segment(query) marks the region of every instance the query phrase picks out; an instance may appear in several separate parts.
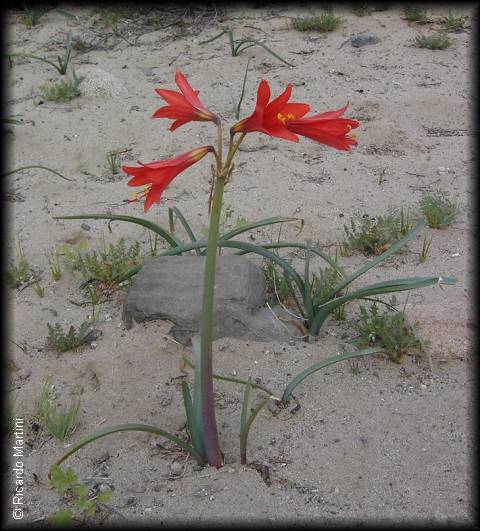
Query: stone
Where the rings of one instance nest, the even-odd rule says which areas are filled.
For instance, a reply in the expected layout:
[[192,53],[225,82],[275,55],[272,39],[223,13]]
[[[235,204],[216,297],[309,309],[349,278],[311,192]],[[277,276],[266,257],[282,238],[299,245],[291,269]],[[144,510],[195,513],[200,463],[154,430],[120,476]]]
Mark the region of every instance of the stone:
[[[124,301],[122,318],[127,329],[133,327],[133,321],[140,322],[161,319],[172,321],[174,325],[170,332],[176,340],[185,343],[188,338],[200,333],[205,256],[172,256],[170,257],[156,257],[149,259],[135,277]],[[269,309],[264,307],[266,294],[265,279],[262,269],[242,256],[229,255],[217,257],[215,288],[214,324],[213,333],[214,339],[228,336],[261,341],[274,339],[281,340],[300,334],[298,328],[280,320]],[[288,320],[294,319],[288,315]]]
[[128,90],[123,82],[104,70],[92,67],[83,67],[77,71],[77,77],[84,77],[83,81],[81,82],[80,89],[83,96],[103,97],[112,98],[119,98],[128,96]]
[[357,34],[353,35],[350,40],[353,47],[360,47],[371,44],[376,44],[380,42],[380,40],[378,36],[372,32],[368,31]]

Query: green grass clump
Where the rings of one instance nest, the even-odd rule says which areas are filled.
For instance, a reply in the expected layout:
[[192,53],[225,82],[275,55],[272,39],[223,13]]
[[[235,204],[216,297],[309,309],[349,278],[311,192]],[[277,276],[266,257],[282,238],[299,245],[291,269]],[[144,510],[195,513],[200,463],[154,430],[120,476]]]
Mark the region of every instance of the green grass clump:
[[111,174],[114,175],[118,174],[120,167],[120,162],[119,155],[118,151],[112,150],[114,151],[107,152],[106,157],[107,162],[108,164],[108,168]]
[[409,6],[404,8],[404,19],[410,22],[415,22],[419,24],[427,24],[433,22],[432,18],[429,16],[427,10],[421,8],[417,6]]
[[61,325],[57,323],[53,326],[47,322],[48,334],[46,342],[46,347],[51,350],[54,350],[58,352],[65,352],[73,350],[81,346],[83,343],[89,331],[89,328],[91,324],[89,321],[83,321],[77,332],[75,326],[71,325],[66,333],[64,331]]
[[60,249],[63,254],[68,270],[80,273],[83,278],[88,281],[95,280],[106,286],[115,287],[120,279],[132,268],[139,265],[143,262],[143,256],[141,254],[139,242],[134,242],[128,249],[123,238],[121,238],[116,244],[104,245],[102,250],[89,253],[83,253],[82,250],[85,246],[85,242],[73,250],[65,245]]
[[409,349],[416,348],[422,349],[424,343],[416,335],[417,322],[412,325],[408,323],[404,312],[393,310],[387,310],[382,313],[379,312],[377,304],[373,303],[368,310],[364,306],[360,306],[360,312],[358,316],[358,322],[353,325],[359,336],[352,341],[356,344],[361,345],[366,345],[379,344],[384,347],[392,361],[399,363],[402,361],[402,357]]
[[43,421],[49,402],[55,397],[55,393],[54,388],[52,382],[52,377],[48,376],[40,388],[40,394],[34,398],[33,419],[40,422]]
[[292,21],[292,28],[300,32],[315,31],[322,32],[324,33],[334,31],[342,21],[341,17],[339,17],[330,12],[326,12],[318,16],[303,18],[297,18]]
[[71,79],[61,80],[57,82],[47,84],[40,86],[40,91],[45,100],[59,103],[68,102],[77,97],[81,96],[80,85],[84,78],[75,76]]
[[444,26],[447,31],[455,31],[460,29],[464,27],[464,25],[465,21],[463,17],[457,17],[452,14],[450,10],[448,15],[443,17],[441,21],[442,25]]
[[431,35],[417,35],[415,39],[415,45],[420,48],[425,48],[433,50],[442,49],[447,49],[451,44],[451,40],[445,32],[440,31],[436,33]]
[[73,433],[77,424],[80,402],[78,397],[74,398],[69,405],[62,407],[56,406],[52,403],[55,398],[55,390],[52,381],[52,377],[48,376],[41,387],[39,395],[34,400],[34,404],[33,419],[42,424],[51,435],[60,440],[64,440]]
[[457,203],[446,198],[440,195],[425,195],[420,202],[420,207],[424,215],[429,227],[438,229],[446,227],[452,223],[461,212]]
[[402,207],[400,211],[396,210],[392,210],[385,215],[375,218],[365,215],[358,220],[351,218],[350,223],[350,227],[345,224],[344,229],[346,237],[342,246],[342,251],[344,255],[349,255],[352,251],[356,250],[360,251],[366,255],[378,255],[385,251],[394,243],[407,233],[411,228],[411,223],[408,212],[405,214]]
[[50,401],[47,402],[47,406],[44,412],[44,425],[46,430],[57,439],[63,441],[73,433],[77,425],[80,404],[80,400],[77,396],[67,405],[63,407],[53,405]]
[[135,11],[135,6],[122,5],[120,4],[115,6],[104,6],[97,9],[95,16],[95,23],[105,28],[111,28],[116,29],[118,24],[126,19],[130,18],[134,15]]
[[32,275],[31,274],[30,267],[24,253],[23,249],[18,245],[15,262],[11,262],[7,269],[4,273],[4,277],[9,287],[13,288],[17,288],[27,281],[31,279]]
[[19,17],[19,21],[29,28],[37,25],[42,17],[47,11],[45,7],[41,6],[30,6],[24,5],[23,12]]

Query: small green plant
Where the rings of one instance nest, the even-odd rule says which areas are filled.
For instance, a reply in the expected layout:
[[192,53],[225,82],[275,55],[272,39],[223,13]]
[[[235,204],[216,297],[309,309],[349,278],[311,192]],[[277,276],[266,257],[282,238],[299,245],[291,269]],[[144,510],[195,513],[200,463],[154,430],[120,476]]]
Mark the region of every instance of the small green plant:
[[61,80],[57,82],[42,85],[40,88],[41,95],[48,101],[52,101],[57,103],[68,102],[77,97],[81,96],[80,84],[84,80],[84,76],[78,77],[74,74],[72,79]]
[[88,527],[93,524],[92,520],[99,509],[110,501],[112,494],[112,490],[108,489],[100,492],[90,492],[88,486],[80,483],[76,475],[70,467],[64,471],[58,466],[53,466],[50,471],[50,485],[58,491],[67,507],[56,512],[48,518],[48,522],[55,526],[61,526],[65,527],[77,524],[82,524]]
[[373,8],[374,7],[369,4],[365,3],[356,3],[352,4],[352,11],[356,16],[361,17],[368,15],[369,15],[373,12]]
[[295,305],[291,299],[292,295],[292,288],[289,284],[285,275],[278,271],[274,261],[267,259],[265,262],[264,271],[266,283],[267,297],[272,304],[278,302],[287,306],[293,306]]
[[96,18],[95,22],[101,26],[107,28],[109,27],[115,30],[117,29],[118,24],[122,22],[126,19],[130,18],[134,15],[135,11],[135,6],[123,5],[118,4],[114,6],[103,6],[96,10]]
[[24,253],[22,248],[19,244],[17,247],[16,259],[15,262],[11,262],[8,268],[4,273],[4,277],[9,287],[13,288],[17,288],[27,281],[31,279],[31,274],[30,267]]
[[35,280],[33,286],[33,288],[38,297],[43,298],[45,294],[44,288],[40,285],[40,277],[39,275],[35,275]]
[[107,247],[105,243],[102,250],[89,253],[81,253],[85,245],[77,246],[73,251],[66,246],[61,247],[68,269],[79,272],[85,280],[89,281],[94,280],[104,285],[105,288],[113,288],[117,286],[119,282],[128,272],[132,267],[137,266],[143,263],[143,258],[140,252],[140,246],[138,241],[134,242],[128,249],[126,246],[125,241],[122,237],[116,244],[111,244]]
[[356,376],[361,374],[361,371],[359,367],[358,360],[350,360],[350,369],[352,373],[352,374],[356,375]]
[[423,9],[417,6],[411,6],[411,5],[404,8],[404,19],[410,22],[415,22],[419,24],[425,24],[432,23],[433,19],[429,15],[426,9]]
[[49,406],[50,401],[55,397],[55,392],[54,387],[52,383],[52,377],[48,376],[40,388],[40,392],[34,399],[33,419],[39,422],[44,422],[45,414]]
[[96,306],[102,302],[102,295],[99,289],[95,285],[91,283],[86,283],[85,290],[89,296],[92,307],[92,311],[91,320],[94,321],[95,319],[95,310]]
[[59,257],[57,253],[53,251],[46,254],[46,256],[49,266],[51,274],[52,279],[56,282],[56,281],[60,280],[62,274],[61,269]]
[[346,238],[342,245],[344,254],[356,249],[367,255],[379,255],[411,230],[411,222],[408,209],[406,215],[402,207],[400,211],[396,210],[392,210],[385,215],[377,218],[373,218],[367,215],[362,216],[360,220],[350,219],[350,227],[344,223],[344,229]]
[[303,18],[297,18],[292,21],[292,28],[300,32],[315,31],[324,33],[334,31],[339,26],[342,21],[341,17],[337,16],[328,11],[318,16]]
[[420,48],[425,48],[433,50],[437,50],[444,49],[448,48],[451,44],[451,40],[445,32],[439,31],[434,34],[430,35],[417,35],[415,39],[415,45]]
[[366,345],[379,344],[384,347],[391,360],[397,363],[401,363],[403,355],[410,349],[414,348],[418,348],[422,349],[424,344],[416,335],[417,323],[410,325],[407,321],[404,311],[399,311],[395,309],[394,304],[390,303],[389,309],[380,314],[376,301],[368,309],[360,304],[360,312],[358,316],[358,322],[353,325],[359,335],[353,342],[359,345]]
[[199,45],[203,45],[212,42],[225,34],[227,34],[229,41],[230,49],[232,57],[236,57],[244,50],[253,46],[260,46],[273,56],[285,64],[289,66],[294,66],[293,64],[289,63],[274,52],[268,47],[264,44],[258,40],[252,38],[248,38],[237,40],[234,39],[232,30],[231,31],[228,27],[219,34],[205,41],[200,42]]
[[49,323],[47,323],[48,333],[46,344],[47,348],[53,350],[60,352],[65,352],[73,350],[81,346],[83,343],[89,331],[91,323],[88,321],[84,321],[80,326],[77,333],[75,326],[71,325],[66,333],[64,331],[61,325],[57,323],[53,326]]
[[456,31],[464,27],[465,21],[463,17],[453,15],[450,10],[448,15],[443,17],[441,21],[442,25],[444,26],[447,31]]
[[29,28],[36,26],[47,11],[45,7],[40,5],[36,6],[32,6],[24,5],[23,8],[23,13],[19,17],[19,21]]
[[426,262],[428,255],[428,254],[433,237],[430,238],[430,240],[427,240],[427,236],[425,235],[424,237],[422,249],[420,256],[420,263],[422,263]]
[[106,154],[106,158],[108,165],[109,170],[112,175],[114,175],[118,174],[120,167],[119,155],[118,151],[112,150],[114,151],[111,151]]
[[456,219],[460,212],[458,204],[454,201],[448,199],[441,195],[437,194],[438,195],[427,195],[422,198],[420,202],[420,207],[429,226],[432,228],[440,229],[448,226]]
[[46,408],[44,412],[44,425],[46,430],[57,439],[63,441],[73,433],[77,425],[80,403],[79,397],[76,397],[71,400],[70,404],[63,407],[53,405],[51,401],[47,401]]
[[63,57],[57,56],[57,64],[50,60],[36,55],[22,52],[7,54],[5,55],[10,58],[16,56],[29,58],[41,61],[55,68],[60,75],[66,75],[69,62],[70,62],[72,45],[72,33],[70,30],[67,34],[67,39],[65,52]]

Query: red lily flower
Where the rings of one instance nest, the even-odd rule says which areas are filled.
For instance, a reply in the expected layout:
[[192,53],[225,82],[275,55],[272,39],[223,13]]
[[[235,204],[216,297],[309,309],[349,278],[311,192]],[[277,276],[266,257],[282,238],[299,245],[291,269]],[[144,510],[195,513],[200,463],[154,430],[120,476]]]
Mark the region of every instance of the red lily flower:
[[136,201],[145,198],[144,210],[146,213],[153,203],[159,204],[162,193],[176,176],[187,168],[203,158],[207,153],[215,151],[212,146],[204,146],[190,151],[171,159],[144,164],[139,161],[140,167],[123,166],[122,171],[134,177],[127,183],[130,186],[146,186],[143,192],[136,193],[133,199],[128,202]]
[[321,143],[340,150],[349,150],[351,146],[358,145],[354,136],[348,136],[350,130],[359,127],[359,122],[355,120],[340,117],[346,110],[348,105],[335,111],[330,111],[309,117],[299,119],[287,120],[286,127],[293,133],[310,138],[317,142]]
[[169,129],[173,131],[179,127],[191,121],[210,121],[218,123],[219,119],[215,114],[207,109],[200,101],[198,97],[199,91],[194,91],[181,72],[177,71],[175,77],[175,81],[181,92],[157,88],[155,91],[169,104],[155,111],[152,117],[157,118],[169,118],[175,120]]
[[288,84],[284,92],[275,99],[268,103],[270,98],[270,88],[266,80],[262,80],[259,85],[257,93],[257,100],[255,110],[251,116],[240,121],[231,128],[231,135],[240,132],[245,133],[257,131],[276,137],[298,142],[299,138],[287,128],[287,121],[300,118],[306,114],[310,109],[310,105],[303,103],[288,103],[291,94],[292,88],[291,84]]

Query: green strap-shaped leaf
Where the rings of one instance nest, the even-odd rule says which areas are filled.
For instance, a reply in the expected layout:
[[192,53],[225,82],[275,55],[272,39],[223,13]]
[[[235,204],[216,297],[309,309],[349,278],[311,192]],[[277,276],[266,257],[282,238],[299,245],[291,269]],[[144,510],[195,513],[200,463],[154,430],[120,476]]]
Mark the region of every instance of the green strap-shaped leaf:
[[212,42],[217,39],[224,35],[224,34],[229,32],[228,28],[222,31],[222,32],[215,36],[205,41],[200,42],[197,44],[201,45],[206,44]]
[[17,56],[18,57],[23,57],[30,58],[41,61],[53,67],[61,74],[62,74],[62,69],[53,62],[45,58],[32,54],[17,52],[19,53],[3,54],[4,56],[13,57]]
[[279,216],[264,219],[249,223],[233,229],[225,233],[219,238],[219,242],[229,240],[243,233],[263,226],[289,222],[300,221],[300,218],[287,217]]
[[[249,381],[241,379],[232,377],[228,377],[220,375],[213,373],[212,377],[219,380],[243,385],[247,385]],[[251,387],[257,388],[265,392],[270,396],[273,396],[273,393],[267,388],[259,384],[255,383],[251,383]],[[183,358],[186,364],[190,367],[194,369],[196,368],[196,365],[189,360],[189,359],[184,356]]]
[[310,333],[311,338],[317,334],[321,326],[329,314],[337,307],[349,301],[357,299],[362,299],[376,295],[422,288],[436,284],[445,284],[450,285],[455,283],[455,279],[448,277],[441,277],[435,276],[433,277],[418,277],[397,279],[371,284],[360,288],[353,292],[334,299],[324,304],[317,308],[315,317],[309,325]]
[[236,107],[236,113],[235,115],[237,120],[239,119],[240,111],[244,96],[247,78],[248,74],[248,70],[251,58],[249,58],[247,62],[247,65],[245,71],[242,88],[241,94],[238,103]]
[[205,455],[202,437],[201,433],[198,432],[198,428],[199,426],[196,417],[192,399],[190,393],[189,388],[187,382],[183,381],[182,384],[182,391],[187,419],[189,429],[192,441],[193,446],[202,457],[205,460]]
[[234,55],[237,55],[241,52],[240,47],[244,44],[248,43],[252,43],[263,48],[273,56],[285,64],[292,67],[296,66],[288,62],[281,57],[270,49],[269,47],[257,40],[249,38],[250,39],[245,39],[239,42],[236,46]]
[[73,179],[70,179],[64,176],[60,173],[48,167],[37,165],[27,165],[29,166],[20,167],[5,173],[2,175],[5,177],[14,173],[27,169],[33,169],[37,168],[39,169],[43,169],[55,174],[63,179],[70,181],[73,181]]
[[286,387],[282,396],[282,403],[287,403],[290,396],[294,389],[306,378],[315,372],[323,368],[338,362],[358,357],[375,354],[379,354],[385,351],[381,348],[372,348],[365,349],[360,351],[352,352],[334,356],[315,364],[304,370],[291,380],[289,384]]
[[113,221],[123,221],[140,225],[156,233],[169,243],[171,247],[177,247],[182,245],[182,242],[162,227],[154,223],[144,219],[125,215],[101,214],[80,214],[82,215],[64,216],[57,216],[52,219],[107,219]]
[[76,444],[74,445],[53,464],[55,465],[59,465],[83,447],[98,439],[114,433],[129,431],[134,431],[147,432],[152,434],[161,436],[173,442],[196,459],[199,464],[203,464],[203,460],[200,454],[190,445],[186,443],[179,438],[166,431],[151,425],[141,424],[123,424],[105,428],[94,433],[86,437]]
[[[193,232],[193,231],[190,226],[181,212],[177,207],[173,207],[172,209],[169,208],[169,212],[170,210],[173,212],[180,221],[190,239],[191,242],[194,243],[198,240],[197,239]],[[202,254],[200,250],[201,249],[195,249],[195,251],[197,255],[201,255]]]
[[395,243],[386,251],[374,259],[368,262],[355,272],[336,285],[332,290],[333,293],[339,292],[367,271],[380,263],[393,254],[416,236],[426,225],[425,220],[420,220],[411,231]]
[[247,449],[248,435],[254,420],[263,407],[267,404],[270,398],[263,399],[254,409],[251,414],[247,420],[248,408],[248,404],[250,389],[248,385],[245,390],[244,398],[242,406],[242,412],[240,436],[240,447],[241,463],[246,464]]

